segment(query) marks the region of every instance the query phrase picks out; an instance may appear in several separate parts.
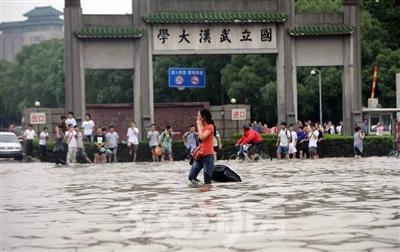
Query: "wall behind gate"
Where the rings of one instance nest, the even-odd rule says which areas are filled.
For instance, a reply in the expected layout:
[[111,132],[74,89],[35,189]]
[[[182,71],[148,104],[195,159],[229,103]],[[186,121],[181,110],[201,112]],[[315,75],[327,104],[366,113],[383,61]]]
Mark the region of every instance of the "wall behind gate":
[[[191,124],[195,124],[197,112],[203,108],[208,108],[210,103],[164,103],[162,104],[154,104],[155,114],[155,122],[157,125],[157,130],[161,132],[167,125],[171,125],[173,127],[173,131],[182,133],[175,137],[181,139],[182,134],[186,131]],[[93,119],[97,126],[103,127],[107,127],[111,124],[115,125],[117,131],[121,140],[125,140],[126,131],[133,117],[133,108],[132,104],[88,104],[87,107],[87,112],[91,114]],[[148,131],[146,128],[144,132]]]

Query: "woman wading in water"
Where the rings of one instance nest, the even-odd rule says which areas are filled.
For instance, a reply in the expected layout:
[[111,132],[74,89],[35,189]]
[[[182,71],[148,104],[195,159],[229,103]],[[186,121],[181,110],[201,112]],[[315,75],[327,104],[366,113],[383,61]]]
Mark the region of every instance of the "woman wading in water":
[[200,145],[193,151],[194,161],[191,168],[188,178],[193,184],[197,184],[199,181],[197,177],[200,171],[204,168],[204,184],[211,184],[213,170],[214,164],[214,155],[213,140],[215,132],[215,128],[210,111],[206,109],[204,109],[198,112],[197,119],[198,137],[200,141]]

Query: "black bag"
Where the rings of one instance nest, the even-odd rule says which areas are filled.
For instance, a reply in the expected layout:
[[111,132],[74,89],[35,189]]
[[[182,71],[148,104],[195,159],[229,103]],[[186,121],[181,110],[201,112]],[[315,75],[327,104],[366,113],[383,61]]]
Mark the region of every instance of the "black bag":
[[242,181],[239,175],[235,173],[235,172],[225,165],[215,165],[213,170],[213,174],[212,179],[213,180],[217,182],[242,182]]

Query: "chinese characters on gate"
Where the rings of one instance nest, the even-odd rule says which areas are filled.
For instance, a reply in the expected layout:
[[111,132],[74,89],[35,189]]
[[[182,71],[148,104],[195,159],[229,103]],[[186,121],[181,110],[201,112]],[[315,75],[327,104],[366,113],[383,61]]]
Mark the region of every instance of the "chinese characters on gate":
[[185,26],[171,25],[166,27],[153,26],[153,42],[155,50],[176,49],[248,49],[253,49],[276,48],[275,29],[275,24],[253,24],[255,25],[241,26],[225,26],[217,25],[208,27],[200,25],[191,25]]
[[[260,29],[260,37],[261,41],[267,41],[271,42],[272,40],[272,29],[270,28]],[[211,43],[210,29],[208,28],[209,29],[200,30],[199,37],[199,42],[202,43],[207,43],[205,42]],[[161,28],[160,30],[159,28],[159,33],[156,37],[163,42],[161,43],[164,44],[170,35],[167,28]],[[230,40],[229,35],[230,29],[228,29],[224,28],[221,32],[219,39],[220,39],[220,43],[226,42],[231,43],[231,38]],[[190,34],[186,33],[186,29],[182,29],[182,33],[179,36],[180,39],[178,43],[186,42],[187,43],[191,43],[189,39]],[[242,32],[242,37],[239,41],[252,41],[251,33],[249,30],[245,29]]]

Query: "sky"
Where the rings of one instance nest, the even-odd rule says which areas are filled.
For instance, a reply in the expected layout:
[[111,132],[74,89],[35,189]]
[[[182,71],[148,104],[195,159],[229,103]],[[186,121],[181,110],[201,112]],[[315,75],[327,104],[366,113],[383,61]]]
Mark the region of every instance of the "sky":
[[[47,6],[51,5],[53,7],[63,12],[64,4],[64,0],[0,0],[0,22],[20,21],[27,19],[22,15],[25,13],[36,7]],[[123,14],[132,13],[131,0],[81,0],[82,9],[84,14]]]

